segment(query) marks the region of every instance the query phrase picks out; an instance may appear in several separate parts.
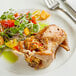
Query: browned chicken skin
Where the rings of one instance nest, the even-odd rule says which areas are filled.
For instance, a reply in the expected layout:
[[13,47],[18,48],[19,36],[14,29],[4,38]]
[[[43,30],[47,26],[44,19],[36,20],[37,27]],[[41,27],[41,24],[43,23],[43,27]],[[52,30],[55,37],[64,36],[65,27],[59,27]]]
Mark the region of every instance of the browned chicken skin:
[[[64,30],[59,27],[55,25],[50,25],[46,27],[36,34],[33,38],[32,40],[32,37],[27,38],[25,41],[25,45],[27,50],[28,50],[25,54],[25,59],[29,64],[31,66],[38,69],[39,68],[44,68],[50,65],[50,64],[53,60],[55,57],[54,57],[56,53],[57,48],[60,46],[67,50],[68,52],[69,50],[68,44],[66,40],[67,40],[67,35],[64,31]],[[32,42],[36,41],[35,42],[35,43]],[[33,44],[32,46],[30,45]]]

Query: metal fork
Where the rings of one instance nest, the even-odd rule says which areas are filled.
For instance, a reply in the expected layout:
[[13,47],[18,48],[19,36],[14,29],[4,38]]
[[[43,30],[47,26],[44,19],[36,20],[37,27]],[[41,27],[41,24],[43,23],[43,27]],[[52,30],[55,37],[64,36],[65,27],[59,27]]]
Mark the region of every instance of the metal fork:
[[60,8],[60,3],[58,1],[54,0],[44,0],[49,9],[54,10],[61,10],[63,12],[69,17],[76,23],[76,19],[70,14],[66,11],[64,9]]

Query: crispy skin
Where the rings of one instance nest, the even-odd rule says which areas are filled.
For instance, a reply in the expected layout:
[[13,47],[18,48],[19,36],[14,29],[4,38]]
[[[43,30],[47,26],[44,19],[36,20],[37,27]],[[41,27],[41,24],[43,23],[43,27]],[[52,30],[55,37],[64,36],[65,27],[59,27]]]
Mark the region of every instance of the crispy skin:
[[[70,51],[70,48],[69,48],[67,39],[65,39],[61,45],[60,43],[60,47],[63,47],[66,51]],[[57,52],[59,47],[58,47],[55,52],[55,56],[56,58],[56,54]]]
[[62,44],[59,45],[64,48],[66,51],[70,51],[70,48],[69,48],[67,39],[65,39]]
[[60,44],[63,43],[64,40],[67,39],[67,35],[64,31],[64,30],[59,27],[55,25],[50,25],[46,27],[42,30],[36,35],[36,38],[40,39],[40,41],[44,44],[48,51],[49,50],[55,52],[55,51]]
[[[64,43],[67,38],[67,35],[64,31],[64,30],[59,27],[55,25],[50,25],[46,27],[39,32],[38,32],[36,36],[35,34],[35,41],[36,39],[40,41],[39,42],[43,44],[45,50],[41,51],[34,51],[36,52],[32,54],[32,56],[41,60],[42,61],[41,64],[35,65],[37,64],[33,65],[35,69],[36,68],[44,68],[50,65],[50,64],[53,60],[55,58],[56,50],[58,47],[64,45],[62,46],[66,46]],[[26,58],[28,58],[31,59],[31,57],[29,58],[29,54]],[[26,61],[29,63],[30,63],[30,61]],[[32,63],[31,64],[32,66]]]

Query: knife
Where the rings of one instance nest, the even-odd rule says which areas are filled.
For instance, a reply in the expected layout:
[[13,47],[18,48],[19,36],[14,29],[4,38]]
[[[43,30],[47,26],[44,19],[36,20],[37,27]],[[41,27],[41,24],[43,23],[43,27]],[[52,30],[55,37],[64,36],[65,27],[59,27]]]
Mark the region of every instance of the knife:
[[76,17],[76,10],[73,9],[71,5],[66,1],[68,0],[63,0],[61,1],[65,3],[64,4],[68,6],[75,14]]

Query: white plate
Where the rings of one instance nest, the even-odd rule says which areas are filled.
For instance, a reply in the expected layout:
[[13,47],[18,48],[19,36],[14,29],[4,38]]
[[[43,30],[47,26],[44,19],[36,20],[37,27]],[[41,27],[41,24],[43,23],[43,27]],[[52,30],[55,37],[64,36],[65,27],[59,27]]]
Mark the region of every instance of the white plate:
[[[51,14],[51,18],[50,16],[46,21],[42,21],[45,23],[46,22],[47,23],[48,22],[50,24],[55,24],[60,27],[64,29],[66,32],[68,36],[69,45],[70,47],[70,51],[68,52],[63,49],[64,48],[59,48],[57,53],[56,58],[49,67],[45,68],[46,69],[36,70],[28,66],[26,62],[24,60],[23,56],[20,56],[18,61],[16,63],[12,64],[10,64],[7,62],[1,57],[0,60],[0,69],[1,71],[5,71],[10,74],[13,75],[22,75],[20,76],[25,75],[25,76],[29,75],[33,76],[36,75],[40,75],[53,71],[58,68],[60,67],[67,62],[74,52],[75,50],[76,35],[75,33],[76,33],[74,30],[74,29],[71,24],[68,23],[65,19],[55,12],[53,12],[47,11]],[[26,10],[17,10],[19,13],[20,11],[23,12],[31,11],[31,12],[35,10],[28,9]]]

